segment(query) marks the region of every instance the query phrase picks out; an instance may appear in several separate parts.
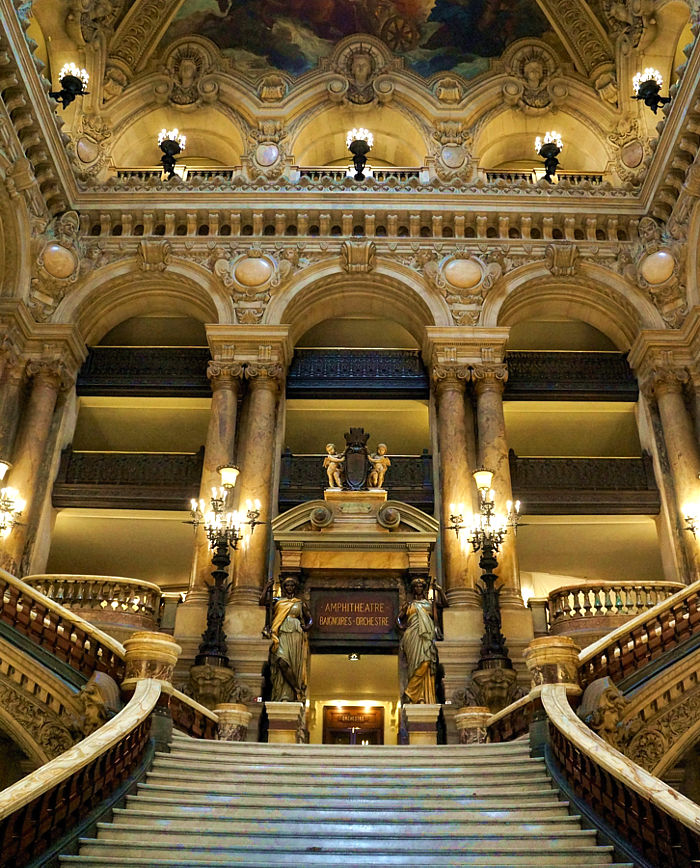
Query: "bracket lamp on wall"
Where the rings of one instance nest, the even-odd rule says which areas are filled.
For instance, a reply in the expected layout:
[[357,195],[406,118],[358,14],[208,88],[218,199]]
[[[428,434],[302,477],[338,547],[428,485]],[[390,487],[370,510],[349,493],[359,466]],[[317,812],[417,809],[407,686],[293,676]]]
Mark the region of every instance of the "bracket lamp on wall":
[[354,177],[355,181],[361,181],[365,179],[363,172],[366,162],[366,158],[373,145],[373,134],[364,128],[356,128],[347,132],[346,139],[346,145],[352,156],[354,168],[356,173]]
[[633,98],[641,101],[656,114],[659,106],[670,102],[670,97],[660,97],[660,91],[663,84],[663,79],[661,74],[656,68],[648,67],[642,72],[638,72],[633,79],[633,87],[634,93]]
[[57,91],[50,91],[48,95],[62,103],[64,109],[78,97],[88,93],[87,88],[89,81],[89,76],[86,70],[79,68],[75,63],[67,63],[62,68],[59,75],[59,79],[61,90]]
[[545,171],[544,180],[550,183],[554,182],[552,176],[556,174],[559,163],[557,158],[563,148],[563,141],[561,135],[555,131],[547,131],[543,140],[538,136],[535,141],[535,151],[544,159]]
[[176,157],[185,149],[186,141],[186,136],[179,133],[179,129],[166,130],[164,127],[158,134],[158,144],[163,154],[160,161],[162,162],[164,172],[169,181],[176,175],[174,169],[176,161]]

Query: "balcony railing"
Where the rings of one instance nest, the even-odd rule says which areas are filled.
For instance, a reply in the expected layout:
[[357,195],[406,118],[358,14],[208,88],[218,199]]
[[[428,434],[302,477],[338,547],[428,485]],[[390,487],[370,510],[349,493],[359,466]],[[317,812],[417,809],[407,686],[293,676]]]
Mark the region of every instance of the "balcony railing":
[[[391,455],[391,466],[386,474],[385,485],[390,499],[402,501],[430,513],[434,510],[434,498],[432,468],[432,456],[426,450],[420,455]],[[323,498],[323,493],[327,485],[327,476],[323,466],[324,454],[292,454],[290,450],[285,450],[282,455],[279,495],[279,510],[283,511],[310,500]]]
[[190,499],[198,496],[203,462],[203,446],[198,453],[164,453],[78,452],[69,447],[62,454],[58,473],[53,490],[53,503],[54,507],[131,508],[180,510],[186,509]]
[[296,349],[287,378],[287,396],[297,398],[327,396],[330,392],[336,397],[348,397],[380,394],[384,398],[427,398],[429,393],[429,380],[418,350]]
[[527,513],[535,514],[656,514],[661,506],[650,455],[646,452],[639,458],[554,458],[550,457],[520,458],[511,449],[509,456],[512,485],[515,495],[527,504]]
[[124,577],[46,574],[26,577],[24,581],[33,588],[55,602],[72,611],[111,634],[111,627],[125,628],[129,630],[142,629],[156,630],[161,601],[161,590],[157,584]]
[[547,352],[513,351],[507,354],[508,371],[509,375],[504,397],[509,400],[584,400],[637,401],[639,385],[627,361],[626,354],[614,352]]
[[210,353],[208,348],[200,347],[91,347],[76,382],[78,395],[210,397],[211,391],[206,374]]

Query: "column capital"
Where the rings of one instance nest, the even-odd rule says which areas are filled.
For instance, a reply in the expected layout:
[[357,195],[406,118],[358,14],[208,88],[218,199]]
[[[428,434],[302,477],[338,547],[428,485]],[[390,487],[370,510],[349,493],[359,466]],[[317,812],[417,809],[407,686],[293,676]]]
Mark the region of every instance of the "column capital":
[[245,378],[249,380],[254,387],[274,389],[275,390],[281,388],[285,373],[285,369],[283,365],[274,363],[249,363],[245,365],[244,374]]
[[496,390],[502,392],[508,379],[508,368],[506,363],[484,363],[471,366],[471,380],[473,381],[477,394],[487,389]]
[[223,360],[213,359],[209,361],[207,368],[207,377],[210,381],[210,385],[213,391],[219,388],[233,388],[238,386],[243,375],[243,366],[241,363],[229,360]]
[[685,384],[691,379],[687,368],[661,363],[648,368],[640,374],[639,382],[642,393],[649,400],[657,399],[661,394],[676,393],[681,393]]
[[71,371],[61,358],[31,358],[26,365],[26,373],[29,378],[46,384],[57,391],[68,391],[75,383],[76,373]]
[[464,392],[469,376],[469,366],[460,364],[444,364],[438,363],[432,365],[431,372],[432,379],[439,393],[444,389],[457,389]]

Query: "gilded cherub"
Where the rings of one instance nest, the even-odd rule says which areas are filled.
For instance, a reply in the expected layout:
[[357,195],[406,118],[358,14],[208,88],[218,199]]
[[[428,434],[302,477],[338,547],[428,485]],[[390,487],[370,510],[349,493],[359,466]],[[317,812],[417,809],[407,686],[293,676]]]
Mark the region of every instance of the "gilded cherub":
[[335,454],[335,445],[329,442],[326,446],[327,457],[326,455],[323,465],[326,470],[328,478],[328,486],[332,489],[342,489],[343,485],[342,480],[342,472],[345,459],[344,455]]
[[372,470],[370,471],[368,480],[370,488],[379,489],[383,488],[384,479],[387,469],[391,464],[390,459],[386,456],[387,448],[386,444],[380,443],[377,447],[377,452],[368,456],[370,462],[372,466]]

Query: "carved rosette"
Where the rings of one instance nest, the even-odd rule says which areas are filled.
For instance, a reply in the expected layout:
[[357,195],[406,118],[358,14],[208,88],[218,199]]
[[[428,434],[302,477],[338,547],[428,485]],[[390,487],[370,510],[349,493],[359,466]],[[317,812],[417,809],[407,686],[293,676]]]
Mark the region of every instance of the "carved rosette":
[[459,744],[481,744],[487,742],[487,727],[488,721],[491,716],[491,712],[489,708],[484,706],[467,706],[459,709],[455,716],[455,723],[459,736]]
[[580,650],[571,638],[566,636],[545,636],[533,640],[524,651],[525,662],[530,673],[532,688],[545,684],[554,684],[561,683],[578,687],[578,655]]
[[124,644],[125,652],[125,677],[122,687],[133,687],[138,680],[149,678],[171,683],[173,671],[182,649],[170,635],[157,632],[137,631]]

